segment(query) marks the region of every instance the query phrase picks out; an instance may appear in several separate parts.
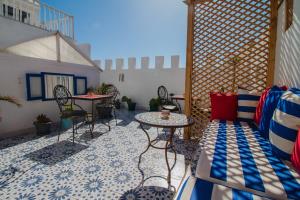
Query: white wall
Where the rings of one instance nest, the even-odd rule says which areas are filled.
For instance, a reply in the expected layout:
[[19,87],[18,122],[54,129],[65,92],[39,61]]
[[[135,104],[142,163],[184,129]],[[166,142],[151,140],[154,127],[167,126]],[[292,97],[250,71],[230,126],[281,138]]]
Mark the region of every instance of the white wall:
[[276,55],[275,80],[275,84],[286,85],[290,87],[300,87],[300,0],[294,0],[294,10],[293,23],[291,27],[285,32],[285,0],[279,11],[278,21],[277,40]]
[[[104,65],[104,70],[100,76],[101,82],[110,83],[114,84],[118,88],[121,93],[121,96],[125,95],[132,99],[133,101],[137,102],[137,106],[140,108],[148,109],[149,101],[152,98],[157,98],[157,88],[162,85],[166,87],[169,93],[180,94],[184,94],[185,80],[185,69],[179,67],[179,56],[172,56],[171,61],[171,68],[164,68],[164,57],[160,56],[156,56],[155,62],[150,62],[150,57],[144,57],[137,61],[137,58],[128,58],[128,60],[121,59],[117,59],[113,62],[112,60],[105,60],[104,62],[100,62]],[[120,74],[124,74],[124,82],[119,81]],[[150,67],[149,63],[155,63],[155,67]],[[112,70],[114,62],[116,67]]]
[[41,37],[49,35],[49,32],[31,25],[26,24],[10,19],[0,16],[0,49],[1,49],[23,42],[39,37]]
[[28,73],[53,72],[58,73],[65,73],[74,74],[80,76],[86,76],[88,79],[88,86],[95,86],[99,84],[100,72],[99,70],[93,67],[73,64],[59,63],[52,61],[30,58],[7,54],[0,53],[0,95],[7,95],[16,97],[21,102],[22,106],[20,109],[15,106],[7,103],[0,102],[0,115],[2,119],[0,123],[0,138],[10,136],[17,133],[22,130],[29,129],[33,127],[32,123],[37,115],[42,113],[47,115],[54,121],[58,121],[58,116],[59,112],[57,104],[53,101],[43,101],[39,100],[35,101],[27,101],[26,90],[26,79],[25,74]]

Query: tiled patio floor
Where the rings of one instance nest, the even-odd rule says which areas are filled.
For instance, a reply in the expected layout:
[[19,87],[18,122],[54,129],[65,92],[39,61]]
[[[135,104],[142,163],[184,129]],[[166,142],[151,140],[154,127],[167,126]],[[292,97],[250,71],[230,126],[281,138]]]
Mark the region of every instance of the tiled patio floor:
[[[49,199],[53,200],[70,199],[172,199],[172,192],[166,189],[166,181],[160,178],[153,178],[145,182],[144,187],[138,187],[142,177],[137,167],[139,154],[146,148],[147,142],[146,136],[140,128],[138,123],[133,120],[134,114],[126,111],[118,112],[118,124],[116,127],[114,121],[111,122],[112,128],[109,133],[106,126],[97,123],[95,137],[91,138],[89,133],[85,133],[86,128],[80,129],[74,146],[72,143],[71,136],[71,131],[65,131],[57,144],[57,135],[54,133],[48,136],[40,137],[33,135],[12,138],[0,141],[0,156],[1,160],[0,169],[0,195],[1,199]],[[177,188],[185,171],[185,164],[191,157],[196,148],[196,143],[185,144],[181,138],[176,136],[175,141],[176,149],[178,153],[176,166],[172,172],[172,184]],[[143,157],[142,166],[146,176],[160,175],[167,176],[167,171],[163,151],[150,149]],[[157,144],[164,144],[165,135],[161,129],[160,136],[161,141]],[[157,134],[157,128],[150,128],[151,136],[154,138]],[[170,160],[174,157],[174,153],[170,153]]]

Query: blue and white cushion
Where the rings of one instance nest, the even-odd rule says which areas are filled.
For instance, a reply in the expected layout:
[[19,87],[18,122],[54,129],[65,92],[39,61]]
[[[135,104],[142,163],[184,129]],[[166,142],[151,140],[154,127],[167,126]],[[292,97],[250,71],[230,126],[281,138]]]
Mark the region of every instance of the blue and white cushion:
[[300,90],[296,89],[291,89],[285,92],[281,97],[279,101],[270,124],[270,130],[269,134],[270,140],[272,147],[273,152],[280,158],[286,160],[290,160],[291,155],[297,135],[300,123]]
[[199,158],[195,175],[197,178],[218,184],[252,193],[261,196],[273,199],[300,199],[300,175],[295,170],[273,154],[269,141],[263,138],[254,123],[222,121],[214,121],[209,124],[209,128],[206,132],[205,143]]
[[218,184],[190,176],[183,184],[181,188],[179,189],[176,200],[221,200],[219,199],[226,200],[235,200],[239,199],[246,200],[257,200],[268,199],[252,194],[252,193],[228,187]]
[[253,120],[256,109],[257,106],[260,98],[260,94],[253,92],[249,92],[248,90],[240,89],[238,91],[238,112],[237,116],[238,120],[243,121],[251,121]]

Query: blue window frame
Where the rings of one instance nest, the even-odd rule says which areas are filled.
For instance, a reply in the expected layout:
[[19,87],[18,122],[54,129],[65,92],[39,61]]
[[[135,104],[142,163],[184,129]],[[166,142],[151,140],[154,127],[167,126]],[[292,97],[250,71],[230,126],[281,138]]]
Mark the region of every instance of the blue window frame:
[[32,100],[41,100],[45,101],[54,100],[53,95],[53,90],[55,86],[59,84],[63,85],[69,89],[72,95],[79,95],[86,94],[87,88],[87,78],[82,76],[76,76],[72,74],[54,73],[46,72],[42,72],[39,74],[29,74],[31,73],[26,74],[27,97],[27,100],[31,101]]
[[86,77],[76,76],[74,78],[74,94],[77,95],[83,95],[87,93],[87,79]]
[[43,94],[42,79],[42,75],[40,74],[28,73],[26,74],[26,78],[27,96],[27,100],[30,101],[35,100],[39,100],[43,99]]

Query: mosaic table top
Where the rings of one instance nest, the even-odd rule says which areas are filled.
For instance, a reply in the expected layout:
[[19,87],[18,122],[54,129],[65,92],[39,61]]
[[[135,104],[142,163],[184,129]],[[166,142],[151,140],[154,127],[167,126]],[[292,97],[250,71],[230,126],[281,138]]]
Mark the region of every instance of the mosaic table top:
[[169,119],[162,119],[161,116],[161,112],[144,112],[146,113],[141,113],[136,115],[135,118],[138,122],[147,125],[157,127],[169,128],[173,128],[186,127],[191,125],[195,122],[190,118],[189,118],[185,115],[184,114],[170,113]]

